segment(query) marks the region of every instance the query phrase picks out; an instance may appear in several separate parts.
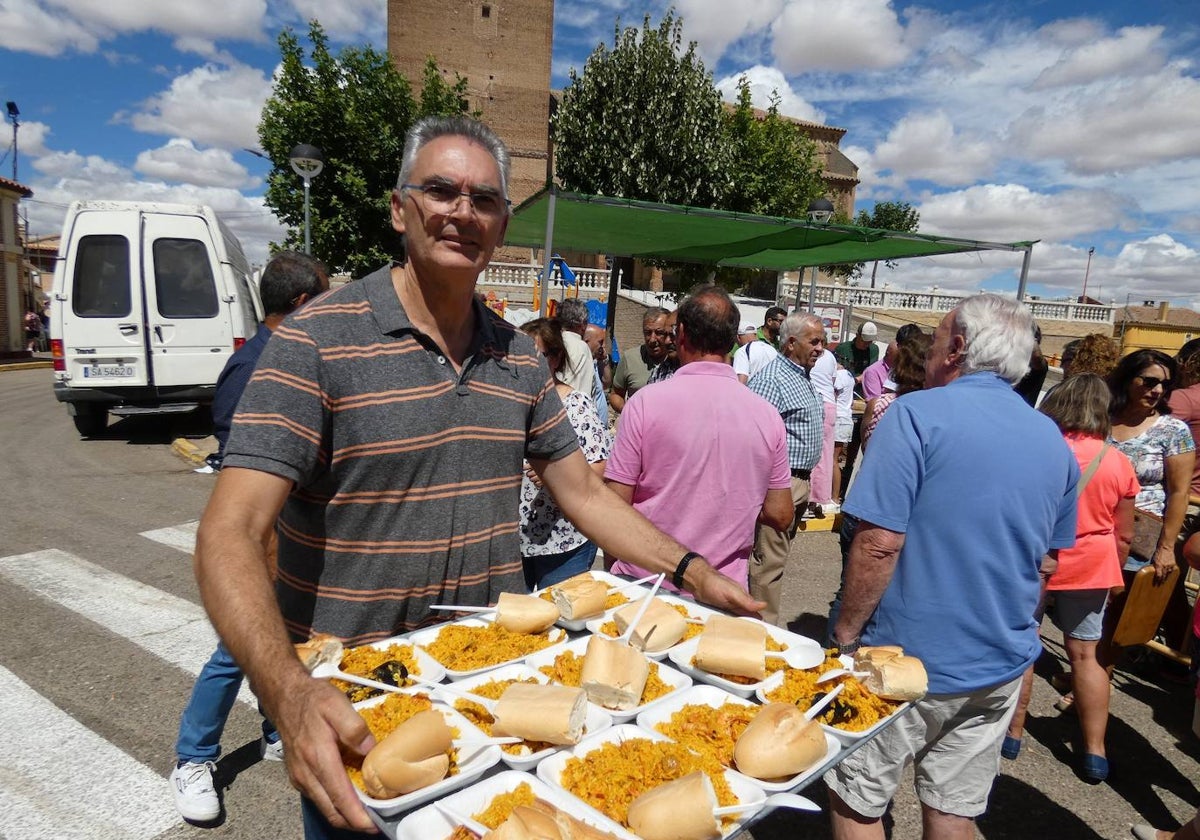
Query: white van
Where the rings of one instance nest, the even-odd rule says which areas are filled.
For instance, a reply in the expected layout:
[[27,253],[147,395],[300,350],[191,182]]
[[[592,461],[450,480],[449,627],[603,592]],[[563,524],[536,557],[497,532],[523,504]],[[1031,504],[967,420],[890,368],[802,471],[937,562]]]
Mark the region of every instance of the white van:
[[209,206],[107,201],[79,201],[71,203],[65,219],[52,291],[50,340],[56,399],[66,404],[79,432],[86,437],[105,430],[109,414],[185,413],[212,401],[217,379],[228,357],[254,334],[264,314],[240,243]]

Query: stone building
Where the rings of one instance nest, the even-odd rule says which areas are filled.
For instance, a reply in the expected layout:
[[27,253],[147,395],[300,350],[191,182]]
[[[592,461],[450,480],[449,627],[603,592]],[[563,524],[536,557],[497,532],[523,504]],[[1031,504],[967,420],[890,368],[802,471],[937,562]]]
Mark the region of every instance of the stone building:
[[24,262],[24,250],[18,216],[19,200],[33,196],[32,190],[17,182],[0,177],[0,356],[11,354],[23,354],[25,345],[22,319],[27,308],[35,303]]

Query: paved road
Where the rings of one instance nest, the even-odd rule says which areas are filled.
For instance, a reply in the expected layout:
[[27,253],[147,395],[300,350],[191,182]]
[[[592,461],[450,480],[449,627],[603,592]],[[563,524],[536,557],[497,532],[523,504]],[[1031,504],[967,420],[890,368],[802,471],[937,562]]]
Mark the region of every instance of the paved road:
[[[228,782],[226,822],[210,830],[187,826],[174,813],[166,778],[172,762],[176,723],[196,673],[213,646],[212,630],[202,616],[188,558],[197,520],[213,483],[170,453],[170,441],[181,429],[147,418],[115,424],[102,439],[81,441],[50,391],[48,370],[0,371],[0,486],[5,487],[0,516],[0,701],[0,837],[9,840],[194,840],[198,838],[298,838],[295,800],[281,766],[257,761],[258,715],[249,703],[238,703],[227,730],[220,775]],[[1124,838],[1130,821],[1175,825],[1200,806],[1200,745],[1190,732],[1190,689],[1157,678],[1157,666],[1119,672],[1109,742],[1115,770],[1109,784],[1089,787],[1068,768],[1074,722],[1052,712],[1054,696],[1044,678],[1063,658],[1058,638],[1051,633],[1021,759],[1004,764],[978,835],[985,838]],[[799,631],[819,637],[839,566],[833,535],[819,532],[798,538],[785,596],[785,613]],[[779,812],[754,827],[755,840],[829,837],[825,817]],[[893,838],[919,837],[919,807],[907,790],[897,800],[889,821]]]

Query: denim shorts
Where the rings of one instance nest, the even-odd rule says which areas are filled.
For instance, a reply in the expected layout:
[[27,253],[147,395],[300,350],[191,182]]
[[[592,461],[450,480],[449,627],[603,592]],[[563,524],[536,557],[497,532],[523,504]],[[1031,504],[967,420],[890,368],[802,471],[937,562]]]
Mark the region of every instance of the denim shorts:
[[835,419],[834,436],[835,443],[850,443],[853,434],[854,421],[851,419]]
[[1109,589],[1087,589],[1085,590],[1052,590],[1054,601],[1052,620],[1065,636],[1082,641],[1096,641],[1101,638],[1104,615],[1109,593]]

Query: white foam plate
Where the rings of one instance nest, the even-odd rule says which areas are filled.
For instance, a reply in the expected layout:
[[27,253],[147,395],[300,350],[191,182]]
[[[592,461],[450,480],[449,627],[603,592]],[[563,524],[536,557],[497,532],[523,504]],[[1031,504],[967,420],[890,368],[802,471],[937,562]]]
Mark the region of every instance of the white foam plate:
[[[689,676],[671,667],[666,662],[656,663],[652,662],[652,667],[657,666],[660,677],[673,691],[649,703],[626,710],[615,710],[597,706],[610,715],[616,724],[633,719],[642,712],[664,701],[679,691],[692,686],[692,680]],[[589,637],[585,636],[571,641],[561,646],[536,653],[526,657],[525,664],[534,669],[547,665],[552,665],[557,656],[566,651],[572,651],[581,657],[585,654]]]
[[[551,680],[539,671],[524,664],[514,664],[505,666],[454,683],[454,689],[471,692],[473,688],[497,680],[524,680],[532,678],[543,684],[548,684]],[[555,746],[525,755],[514,755],[501,748],[501,758],[504,763],[515,770],[532,770],[540,761],[554,752],[569,747]],[[606,710],[588,702],[584,733],[585,737],[610,727],[613,721],[611,716]],[[455,701],[462,699],[445,692],[435,690],[433,694],[434,699],[453,708]]]
[[[401,645],[409,647],[413,650],[413,656],[420,670],[415,676],[433,683],[444,681],[446,674],[445,668],[420,647],[416,646],[408,636],[397,636],[367,645],[367,647],[383,650],[393,645]],[[429,690],[420,686],[413,686],[418,690]]]
[[[610,819],[582,805],[576,798],[528,773],[509,770],[491,776],[446,797],[439,803],[457,814],[469,817],[486,809],[495,797],[512,792],[522,783],[530,784],[535,797],[545,800],[559,809],[601,830],[615,835],[623,840],[639,840],[635,836]],[[428,805],[402,818],[395,835],[398,840],[438,840],[449,836],[458,824],[435,805]]]
[[[491,624],[488,620],[479,618],[468,618],[457,621],[445,623],[415,631],[407,636],[408,641],[423,648],[433,643],[442,629],[450,624],[463,626],[482,627]],[[519,661],[524,657],[515,657],[510,659],[479,668],[467,670],[458,670],[446,667],[444,663],[439,663],[450,680],[455,681],[487,672],[504,665]],[[567,637],[566,631],[552,626],[548,632],[552,640],[551,648],[565,641]],[[426,649],[424,652],[432,658]]]
[[[691,618],[705,620],[717,611],[692,601],[667,594],[659,594],[655,596],[668,604],[675,605],[682,605],[687,611]],[[591,633],[609,638],[616,638],[603,633],[600,628],[606,623],[612,620],[617,609],[606,611],[603,616],[586,622],[586,629]],[[659,660],[663,659],[670,651],[683,642],[676,645],[659,651],[647,651],[646,655],[652,659]],[[639,595],[638,600],[642,600]]]
[[[565,789],[562,783],[562,772],[567,762],[574,757],[583,757],[594,750],[608,743],[620,743],[638,738],[644,738],[654,741],[671,741],[660,733],[630,724],[616,726],[583,740],[571,750],[557,753],[543,761],[538,767],[537,776],[552,786],[564,791],[591,812],[604,816]],[[735,771],[726,769],[724,774],[739,804],[755,805],[759,807],[737,814],[734,822],[729,823],[722,836],[727,837],[740,831],[743,825],[761,809],[766,797],[765,792],[749,778]]]
[[[637,723],[641,728],[658,732],[655,725],[668,722],[672,716],[686,706],[706,706],[717,708],[729,703],[759,708],[758,704],[710,685],[695,685],[638,716]],[[827,745],[825,754],[807,770],[785,779],[770,781],[747,776],[752,782],[769,792],[787,791],[802,785],[810,779],[820,767],[834,757],[842,749],[839,740],[828,732],[822,731]]]
[[[682,671],[697,680],[708,683],[743,698],[751,698],[765,680],[747,684],[740,684],[708,672],[695,666],[692,662],[696,652],[700,637],[696,637],[672,648],[668,655],[673,664]],[[798,651],[803,654],[801,664],[806,668],[815,667],[825,660],[825,652],[815,640],[758,621],[766,628],[768,635],[794,653]],[[748,618],[742,620],[753,621],[758,620]]]
[[[386,817],[408,810],[472,783],[486,771],[500,761],[501,751],[497,745],[458,748],[458,774],[444,778],[436,783],[404,795],[384,800],[375,799],[355,787],[356,792],[363,804]],[[436,702],[433,708],[442,713],[447,725],[457,730],[461,739],[483,739],[488,737],[457,711]],[[380,696],[363,701],[355,706],[360,709],[383,703],[387,696]]]

